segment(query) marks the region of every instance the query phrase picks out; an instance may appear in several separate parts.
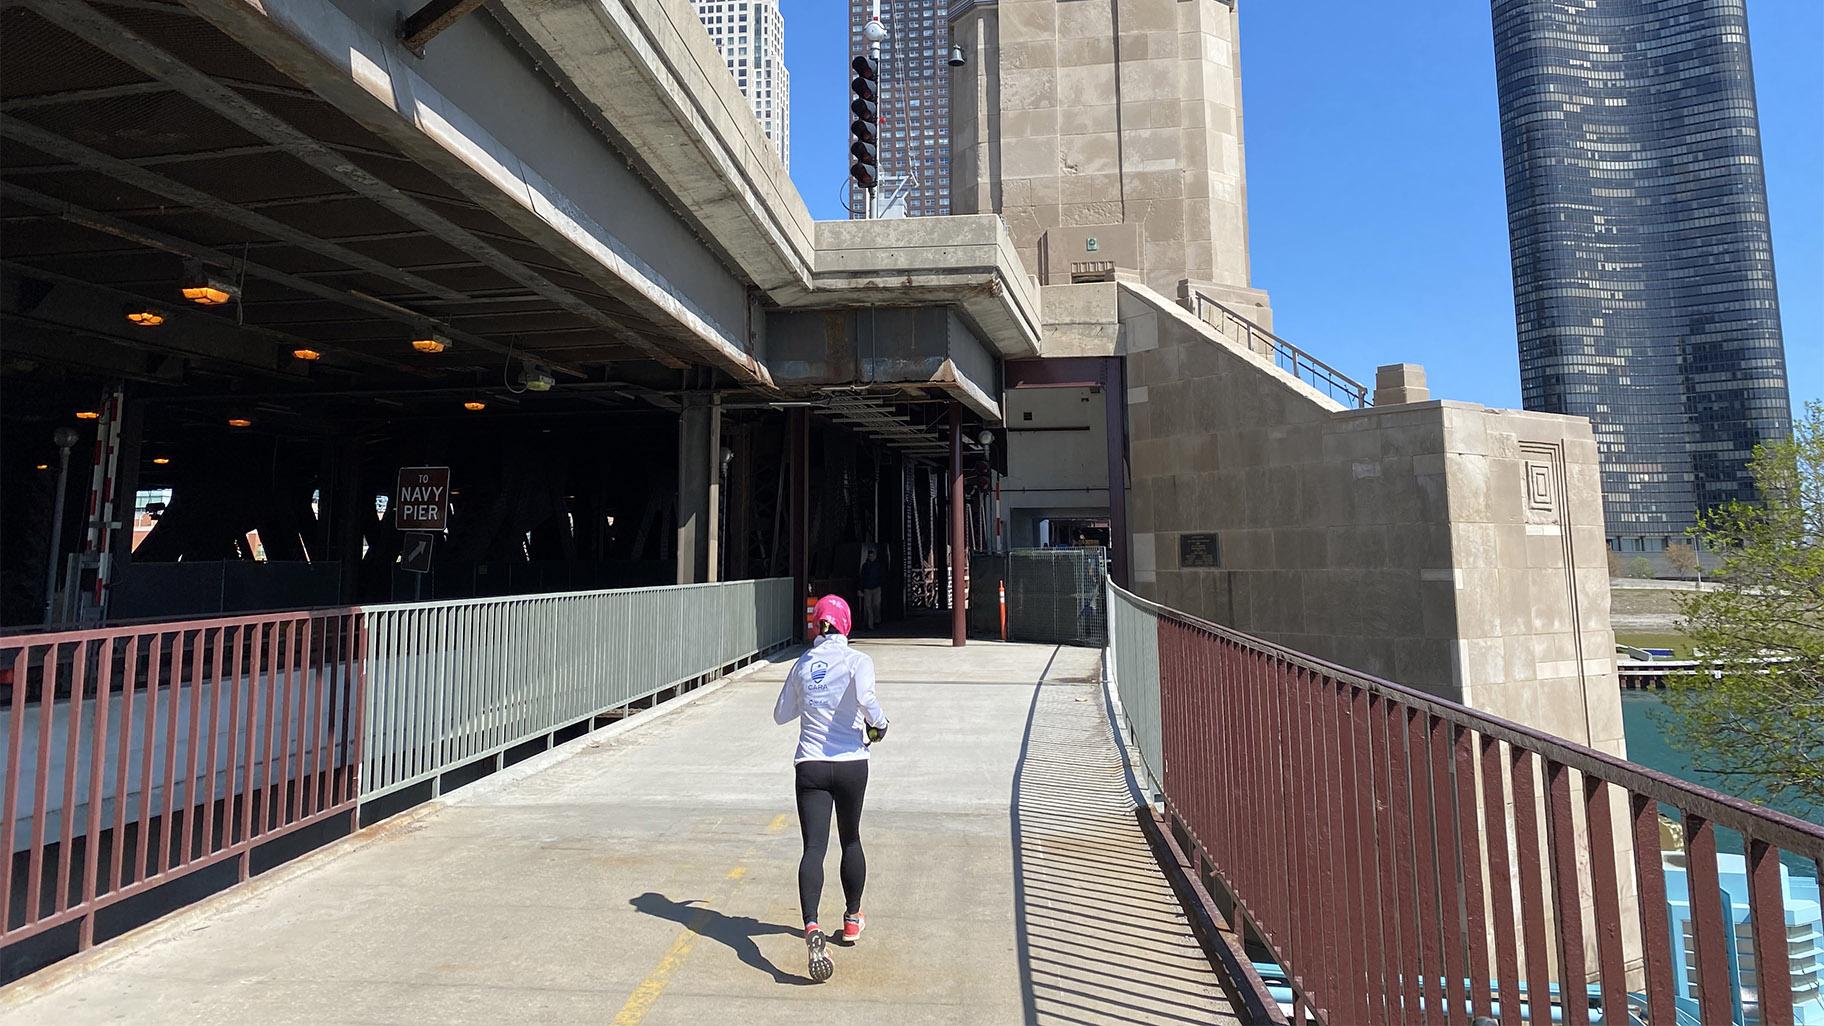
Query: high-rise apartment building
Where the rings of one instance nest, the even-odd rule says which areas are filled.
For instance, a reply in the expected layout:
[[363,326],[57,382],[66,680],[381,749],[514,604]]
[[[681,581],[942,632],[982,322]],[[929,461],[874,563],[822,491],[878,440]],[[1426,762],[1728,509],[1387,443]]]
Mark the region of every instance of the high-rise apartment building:
[[766,135],[788,168],[790,164],[790,102],[789,79],[783,56],[784,23],[776,0],[694,0],[695,10],[718,47]]
[[1744,0],[1491,0],[1524,402],[1527,409],[1588,416],[1600,447],[1608,540],[1621,553],[1657,552],[1692,525],[1698,511],[1754,493],[1745,464],[1755,444],[1789,435],[1791,420]]
[[[879,163],[881,179],[877,197],[883,206],[895,192],[903,199],[883,212],[891,216],[941,215],[950,213],[949,76],[948,0],[879,0],[881,21],[891,35],[882,43],[879,92]],[[849,0],[851,56],[868,52],[862,32],[871,15],[874,0]],[[864,193],[850,181],[849,209],[858,217],[864,208]]]

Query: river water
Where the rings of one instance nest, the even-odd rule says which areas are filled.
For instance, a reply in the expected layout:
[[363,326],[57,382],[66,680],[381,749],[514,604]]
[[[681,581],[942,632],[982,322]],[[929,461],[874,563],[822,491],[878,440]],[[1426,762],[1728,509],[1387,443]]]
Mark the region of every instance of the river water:
[[[1628,757],[1633,761],[1659,771],[1726,793],[1736,793],[1725,780],[1695,768],[1691,759],[1668,743],[1668,731],[1676,729],[1675,724],[1667,723],[1662,695],[1652,690],[1623,690],[1622,695],[1622,710]],[[1812,822],[1824,824],[1824,809],[1809,807],[1803,802],[1788,800],[1770,804],[1775,809]],[[1719,849],[1739,853],[1742,849],[1740,835],[1718,828]],[[1788,867],[1801,875],[1816,876],[1816,868],[1808,861],[1786,858]]]

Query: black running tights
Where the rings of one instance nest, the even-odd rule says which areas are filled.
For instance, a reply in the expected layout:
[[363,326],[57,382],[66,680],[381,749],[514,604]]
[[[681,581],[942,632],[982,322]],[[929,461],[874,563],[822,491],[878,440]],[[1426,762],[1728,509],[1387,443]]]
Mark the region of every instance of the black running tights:
[[868,775],[868,759],[845,761],[809,761],[796,763],[796,800],[804,848],[799,869],[800,900],[806,925],[817,921],[832,814],[834,810],[841,847],[840,877],[845,897],[847,914],[859,913],[866,876],[866,864],[860,836],[860,824]]

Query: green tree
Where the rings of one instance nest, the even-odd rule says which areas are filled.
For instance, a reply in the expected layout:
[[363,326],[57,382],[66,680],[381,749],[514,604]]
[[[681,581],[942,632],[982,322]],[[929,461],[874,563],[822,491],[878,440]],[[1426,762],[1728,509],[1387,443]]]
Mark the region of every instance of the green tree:
[[1797,801],[1824,812],[1824,405],[1813,401],[1796,424],[1793,439],[1758,446],[1750,463],[1759,496],[1755,503],[1733,502],[1702,515],[1693,534],[1721,558],[1716,590],[1687,593],[1680,599],[1686,634],[1714,672],[1677,680],[1667,694],[1667,709],[1673,717],[1671,743],[1693,756],[1697,769],[1720,776],[1737,793],[1762,801]]

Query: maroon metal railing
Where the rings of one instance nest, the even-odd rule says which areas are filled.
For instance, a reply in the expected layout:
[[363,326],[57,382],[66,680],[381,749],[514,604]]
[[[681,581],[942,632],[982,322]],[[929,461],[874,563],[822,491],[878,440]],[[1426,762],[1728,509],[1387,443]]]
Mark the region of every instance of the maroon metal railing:
[[264,842],[355,809],[358,782],[363,650],[359,612],[335,610],[214,619],[0,638],[0,770],[0,845],[10,862],[0,882],[0,947],[77,920],[81,948],[93,943],[95,911],[208,866],[237,857],[242,880],[249,876],[252,851]]
[[1501,719],[1161,608],[1157,613],[1163,789],[1173,825],[1233,899],[1234,927],[1262,939],[1291,977],[1295,1019],[1354,1024],[1463,1023],[1494,1012],[1505,1024],[1554,1021],[1544,1012],[1559,1003],[1565,1024],[1591,1022],[1589,986],[1598,986],[1604,1022],[1624,1022],[1630,991],[1643,994],[1647,1022],[1675,1023],[1676,974],[1660,843],[1662,804],[1682,821],[1701,1022],[1734,1022],[1728,937],[1735,919],[1721,904],[1716,830],[1724,826],[1744,834],[1759,1022],[1794,1021],[1780,865],[1781,852],[1824,862],[1824,829]]

